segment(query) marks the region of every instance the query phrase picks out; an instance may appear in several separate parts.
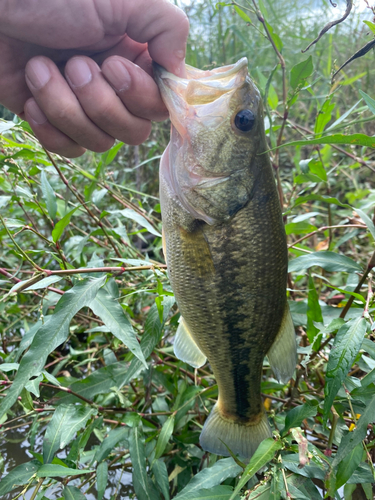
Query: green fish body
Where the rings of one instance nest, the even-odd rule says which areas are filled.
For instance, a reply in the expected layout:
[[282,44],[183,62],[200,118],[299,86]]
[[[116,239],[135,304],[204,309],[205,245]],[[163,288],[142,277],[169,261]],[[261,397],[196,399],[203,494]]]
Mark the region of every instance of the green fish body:
[[296,344],[294,330],[286,300],[287,247],[279,200],[268,154],[262,154],[267,148],[264,130],[262,104],[259,93],[248,75],[246,58],[232,65],[205,72],[187,66],[187,79],[178,78],[156,65],[155,75],[164,101],[170,113],[172,124],[171,141],[162,158],[160,172],[160,191],[165,251],[169,277],[181,314],[181,318],[174,345],[176,356],[195,367],[202,366],[208,358],[218,385],[219,397],[201,432],[200,442],[203,449],[221,455],[228,455],[227,447],[244,458],[250,458],[261,441],[272,435],[261,399],[262,362],[267,354],[277,379],[287,381],[293,374],[296,363]]

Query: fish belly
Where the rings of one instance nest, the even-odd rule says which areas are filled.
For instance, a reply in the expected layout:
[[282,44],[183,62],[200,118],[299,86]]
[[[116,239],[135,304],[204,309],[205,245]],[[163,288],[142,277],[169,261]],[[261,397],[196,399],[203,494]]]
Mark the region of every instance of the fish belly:
[[279,202],[272,174],[266,171],[258,180],[253,198],[227,222],[209,225],[192,217],[181,205],[161,172],[161,196],[163,223],[169,276],[181,314],[194,341],[210,362],[218,385],[219,397],[215,412],[225,421],[248,427],[262,424],[263,434],[271,435],[265,420],[260,391],[263,360],[279,332],[286,306],[287,249]]

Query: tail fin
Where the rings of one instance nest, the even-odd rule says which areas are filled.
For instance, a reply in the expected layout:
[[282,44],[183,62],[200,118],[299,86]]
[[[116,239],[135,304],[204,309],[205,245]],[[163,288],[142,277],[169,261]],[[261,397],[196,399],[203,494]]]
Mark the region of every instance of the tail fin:
[[265,413],[262,414],[260,420],[254,424],[239,424],[223,418],[216,403],[206,421],[200,436],[200,443],[203,449],[212,453],[225,456],[229,456],[229,452],[223,443],[225,443],[234,454],[238,454],[241,458],[248,459],[252,456],[262,441],[267,438],[272,437],[272,433]]

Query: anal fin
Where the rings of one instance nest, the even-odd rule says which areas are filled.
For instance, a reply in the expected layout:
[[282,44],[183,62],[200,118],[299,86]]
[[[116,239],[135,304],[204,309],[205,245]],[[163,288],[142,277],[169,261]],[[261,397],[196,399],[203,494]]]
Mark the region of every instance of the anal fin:
[[189,364],[195,368],[198,368],[204,365],[206,361],[206,356],[204,355],[196,344],[182,316],[179,321],[179,325],[176,334],[174,344],[174,351],[177,358]]
[[294,326],[288,304],[287,303],[285,310],[281,326],[273,344],[272,345],[267,354],[268,359],[272,369],[276,377],[280,382],[285,383],[292,377],[297,363],[297,346]]

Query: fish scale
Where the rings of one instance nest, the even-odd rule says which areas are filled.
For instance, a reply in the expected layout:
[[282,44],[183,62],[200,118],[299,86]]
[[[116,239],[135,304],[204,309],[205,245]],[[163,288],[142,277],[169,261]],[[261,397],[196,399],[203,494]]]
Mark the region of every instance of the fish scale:
[[[172,118],[171,144],[162,159],[160,173],[160,195],[168,274],[183,320],[176,335],[175,352],[180,358],[197,367],[208,358],[218,385],[219,398],[204,426],[200,440],[203,449],[228,456],[227,447],[244,458],[251,457],[259,443],[272,434],[261,401],[262,362],[267,354],[276,375],[284,381],[292,376],[296,362],[296,343],[286,299],[287,257],[286,237],[272,168],[267,154],[261,154],[267,149],[264,132],[262,107],[258,91],[247,75],[244,61],[240,62],[228,67],[228,72],[234,83],[229,98],[221,91],[209,102],[209,91],[204,87],[205,104],[194,104],[194,96],[190,92],[188,104],[184,99],[184,90],[179,94],[178,79],[159,67],[155,70],[157,82]],[[245,135],[233,129],[233,116],[245,107],[256,114],[256,128]],[[228,109],[221,119],[207,117],[210,113],[201,111],[201,106],[209,106],[213,114],[216,101],[221,114]],[[189,187],[189,171],[196,166],[191,163],[199,164],[199,176]],[[199,87],[199,69],[190,72],[196,79],[194,89]],[[225,67],[216,75],[219,81],[226,77]],[[188,81],[181,79],[184,89],[188,87]],[[173,80],[173,90],[168,85],[168,78]],[[214,183],[206,183],[205,178],[214,178]],[[213,90],[215,79],[211,78],[210,85]],[[215,176],[221,177],[221,182],[215,182]]]

